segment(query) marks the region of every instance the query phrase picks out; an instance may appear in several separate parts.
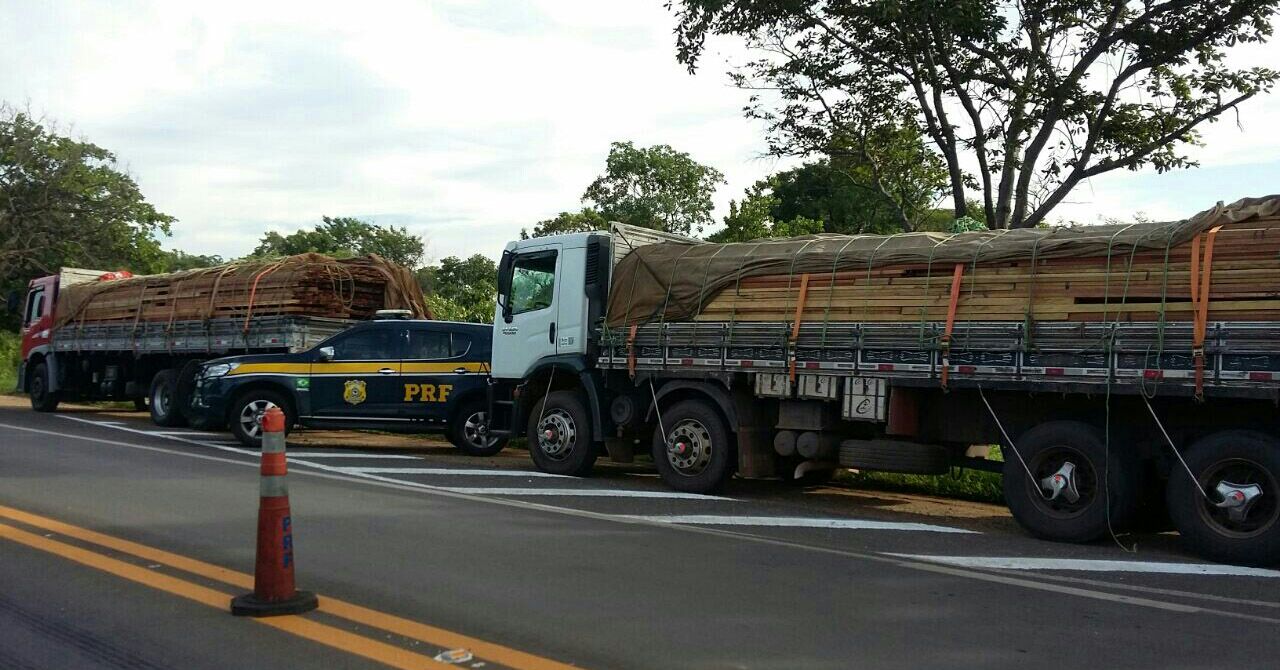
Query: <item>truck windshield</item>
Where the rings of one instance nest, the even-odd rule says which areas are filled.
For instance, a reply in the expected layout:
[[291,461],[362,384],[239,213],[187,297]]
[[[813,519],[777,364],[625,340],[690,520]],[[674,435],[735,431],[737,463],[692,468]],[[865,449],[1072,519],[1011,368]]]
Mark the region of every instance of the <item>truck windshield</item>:
[[510,295],[510,302],[513,315],[533,311],[550,307],[553,301],[555,280],[556,252],[552,251],[518,256],[514,262]]
[[26,319],[25,322],[27,326],[31,326],[44,315],[45,303],[45,289],[42,287],[31,291],[28,299]]

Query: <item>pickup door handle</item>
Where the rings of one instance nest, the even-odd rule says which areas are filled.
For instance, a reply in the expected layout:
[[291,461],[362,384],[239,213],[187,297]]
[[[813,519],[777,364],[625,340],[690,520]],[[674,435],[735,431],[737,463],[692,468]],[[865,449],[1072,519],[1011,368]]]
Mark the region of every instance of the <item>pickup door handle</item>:
[[457,367],[452,371],[456,374],[465,374],[468,370],[464,367]]
[[554,345],[556,342],[556,326],[555,322],[551,322],[549,330],[549,339],[550,343]]
[[395,374],[395,370],[391,368],[382,368],[378,370],[378,373],[384,375]]

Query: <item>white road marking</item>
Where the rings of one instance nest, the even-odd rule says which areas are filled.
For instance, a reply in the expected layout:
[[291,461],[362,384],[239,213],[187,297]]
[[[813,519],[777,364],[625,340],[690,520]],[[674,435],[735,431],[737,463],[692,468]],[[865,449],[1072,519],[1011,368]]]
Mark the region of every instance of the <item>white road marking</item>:
[[867,530],[914,531],[967,534],[974,534],[975,531],[951,527],[911,522],[889,522],[842,518],[818,518],[763,516],[693,515],[619,515],[624,518],[674,524],[803,528]]
[[286,450],[287,456],[291,458],[356,458],[379,459],[420,460],[417,456],[398,454],[372,453],[344,452],[328,452],[300,451]]
[[885,554],[897,557],[963,567],[1002,570],[1048,570],[1102,572],[1121,572],[1182,575],[1229,576],[1280,578],[1280,571],[1229,565],[1108,560],[1067,559],[1012,557],[990,557],[938,556],[907,554]]
[[212,437],[225,437],[220,433],[193,431],[143,431],[149,434],[163,436],[203,437],[209,438]]
[[475,487],[438,487],[442,490],[458,493],[474,495],[539,496],[592,497],[614,497],[709,500],[732,500],[724,497],[669,491],[644,491],[609,489],[573,489],[531,488]]
[[408,468],[386,467],[340,467],[336,470],[349,474],[410,474],[433,475],[529,477],[556,478],[572,479],[571,477],[535,471],[514,470],[448,468]]

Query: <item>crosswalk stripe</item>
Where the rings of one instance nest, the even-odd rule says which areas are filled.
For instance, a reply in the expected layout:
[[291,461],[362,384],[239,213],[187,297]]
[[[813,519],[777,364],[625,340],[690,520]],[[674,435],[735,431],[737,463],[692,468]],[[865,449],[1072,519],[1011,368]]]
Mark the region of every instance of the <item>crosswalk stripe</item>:
[[563,489],[483,487],[439,487],[439,490],[465,494],[480,495],[533,496],[602,497],[681,499],[716,500],[732,500],[724,497],[671,491],[647,491],[604,489]]
[[1047,570],[1103,572],[1123,572],[1161,574],[1215,576],[1236,576],[1280,578],[1280,571],[1231,565],[1109,560],[1039,558],[1017,557],[963,556],[940,556],[905,554],[885,554],[891,556],[956,566],[1002,570]]
[[842,518],[822,518],[754,516],[706,515],[621,515],[622,518],[672,524],[771,527],[809,528],[825,529],[911,531],[965,534],[975,534],[975,531],[951,527],[911,522],[889,522]]
[[572,479],[571,477],[535,471],[514,470],[478,469],[452,468],[407,468],[385,467],[340,467],[335,470],[348,474],[410,474],[433,475],[484,476],[533,477]]

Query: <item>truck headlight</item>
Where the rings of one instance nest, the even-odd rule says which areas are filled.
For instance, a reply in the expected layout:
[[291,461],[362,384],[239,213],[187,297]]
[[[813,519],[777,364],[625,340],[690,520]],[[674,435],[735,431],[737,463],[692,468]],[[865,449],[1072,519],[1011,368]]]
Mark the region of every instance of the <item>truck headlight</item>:
[[225,376],[240,366],[238,363],[223,363],[206,366],[201,372],[200,377],[205,378],[215,378]]

